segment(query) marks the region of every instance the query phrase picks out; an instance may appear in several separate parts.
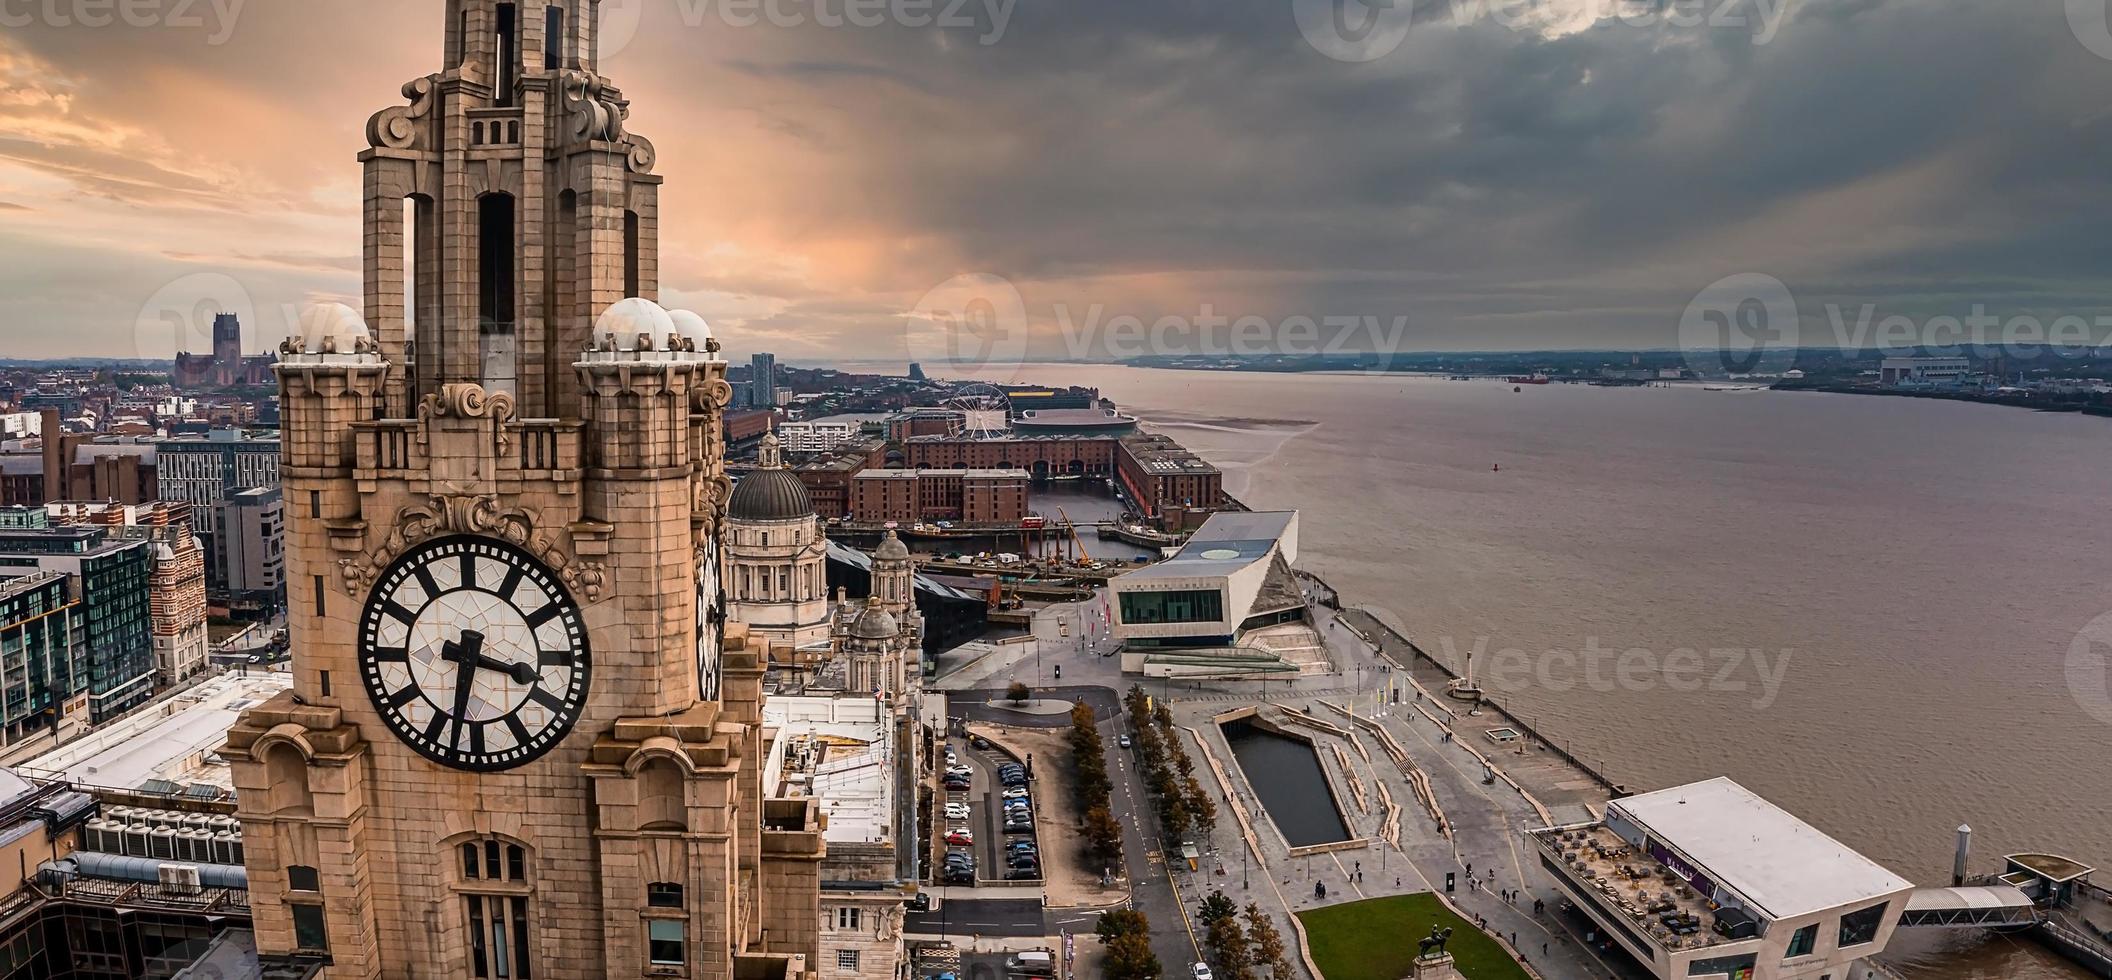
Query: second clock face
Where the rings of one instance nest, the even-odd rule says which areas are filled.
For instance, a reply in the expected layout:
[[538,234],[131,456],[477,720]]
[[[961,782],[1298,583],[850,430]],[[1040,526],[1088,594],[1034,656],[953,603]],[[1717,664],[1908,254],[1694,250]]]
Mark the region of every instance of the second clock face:
[[404,742],[429,759],[459,769],[493,772],[525,764],[553,748],[578,720],[588,691],[591,658],[578,607],[548,569],[527,552],[502,541],[467,536],[437,539],[418,545],[391,564],[378,578],[363,611],[358,634],[362,680],[383,720]]

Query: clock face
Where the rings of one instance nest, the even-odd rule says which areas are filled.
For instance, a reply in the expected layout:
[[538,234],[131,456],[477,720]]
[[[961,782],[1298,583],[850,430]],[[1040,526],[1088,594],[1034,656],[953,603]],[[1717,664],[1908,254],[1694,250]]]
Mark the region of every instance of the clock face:
[[525,551],[501,541],[475,537],[447,537],[423,543],[397,559],[379,577],[364,608],[358,633],[362,682],[383,720],[401,739],[430,760],[467,771],[497,771],[525,764],[553,748],[578,720],[588,691],[590,664],[588,642],[577,606],[548,569]]
[[717,700],[720,695],[720,676],[721,640],[725,618],[725,601],[719,573],[720,554],[715,537],[707,539],[704,551],[706,556],[697,569],[696,622],[696,645],[700,700]]

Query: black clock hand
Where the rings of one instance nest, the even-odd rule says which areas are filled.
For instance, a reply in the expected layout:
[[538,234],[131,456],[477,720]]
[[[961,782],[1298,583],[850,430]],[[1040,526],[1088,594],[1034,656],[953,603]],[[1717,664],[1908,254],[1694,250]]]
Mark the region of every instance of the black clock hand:
[[474,659],[476,667],[508,675],[516,682],[522,684],[531,684],[538,678],[538,672],[526,662],[508,662],[477,654]]
[[466,716],[471,690],[481,654],[482,635],[475,631],[463,631],[460,644],[452,642],[443,643],[441,655],[443,660],[459,663],[453,713],[455,728],[449,745],[450,751],[458,747],[463,730],[466,726]]

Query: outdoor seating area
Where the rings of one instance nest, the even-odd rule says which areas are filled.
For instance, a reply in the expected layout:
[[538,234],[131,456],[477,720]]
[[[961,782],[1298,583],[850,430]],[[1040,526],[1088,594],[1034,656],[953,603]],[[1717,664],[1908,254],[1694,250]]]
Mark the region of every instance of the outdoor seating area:
[[1531,834],[1550,860],[1566,869],[1575,881],[1598,892],[1602,907],[1620,912],[1638,932],[1647,933],[1654,942],[1673,952],[1751,937],[1719,935],[1713,928],[1717,906],[1708,897],[1698,894],[1683,878],[1648,854],[1640,853],[1602,824],[1535,831]]

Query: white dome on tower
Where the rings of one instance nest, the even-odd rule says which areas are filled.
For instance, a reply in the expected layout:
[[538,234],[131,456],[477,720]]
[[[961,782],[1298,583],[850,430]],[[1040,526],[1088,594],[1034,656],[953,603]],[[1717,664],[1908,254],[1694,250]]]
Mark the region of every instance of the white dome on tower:
[[673,310],[668,313],[674,323],[678,335],[691,343],[697,353],[706,352],[708,342],[712,336],[711,328],[699,314],[688,310]]
[[615,350],[629,352],[645,349],[666,351],[677,332],[674,320],[666,310],[652,301],[634,297],[618,301],[601,314],[595,323],[594,338],[596,344],[611,347]]
[[349,306],[341,303],[320,303],[311,305],[303,310],[299,318],[297,340],[302,352],[314,354],[330,353],[353,354],[371,335],[368,327],[359,313]]

